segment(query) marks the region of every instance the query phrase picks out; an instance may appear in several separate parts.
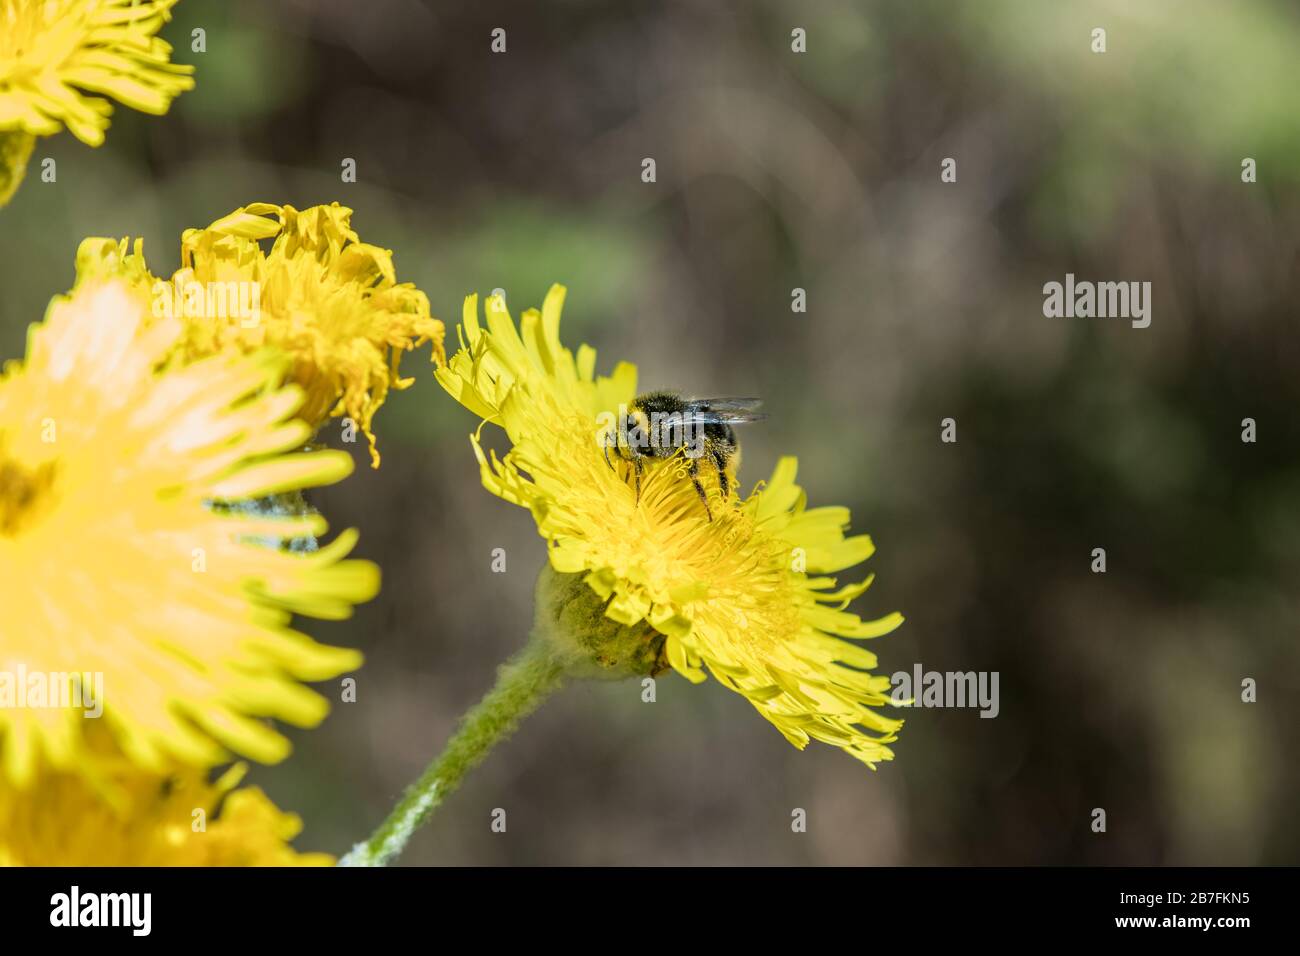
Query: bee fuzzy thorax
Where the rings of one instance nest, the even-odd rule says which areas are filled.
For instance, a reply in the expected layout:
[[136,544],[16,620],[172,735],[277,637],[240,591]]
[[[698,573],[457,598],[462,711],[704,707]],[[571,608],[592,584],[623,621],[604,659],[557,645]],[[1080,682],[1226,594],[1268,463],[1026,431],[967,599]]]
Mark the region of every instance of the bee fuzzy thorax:
[[759,420],[762,416],[755,413],[759,403],[756,399],[686,399],[672,392],[658,391],[640,395],[628,406],[621,406],[615,415],[602,416],[605,424],[602,441],[606,461],[614,468],[610,453],[630,464],[629,472],[639,503],[643,478],[653,461],[676,459],[679,476],[693,485],[710,521],[714,515],[709,501],[712,496],[701,479],[706,475],[714,476],[720,502],[726,505],[734,485],[739,448],[732,424]]

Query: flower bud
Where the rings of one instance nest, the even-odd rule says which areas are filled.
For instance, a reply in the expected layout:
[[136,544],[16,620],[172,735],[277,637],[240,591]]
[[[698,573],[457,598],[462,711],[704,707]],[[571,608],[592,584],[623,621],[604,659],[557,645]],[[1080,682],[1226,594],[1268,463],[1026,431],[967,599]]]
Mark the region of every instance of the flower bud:
[[583,575],[556,572],[548,563],[543,566],[536,582],[534,636],[550,645],[570,675],[577,678],[614,680],[653,675],[669,668],[664,652],[665,636],[644,621],[632,626],[623,625],[605,615],[605,604],[585,581]]

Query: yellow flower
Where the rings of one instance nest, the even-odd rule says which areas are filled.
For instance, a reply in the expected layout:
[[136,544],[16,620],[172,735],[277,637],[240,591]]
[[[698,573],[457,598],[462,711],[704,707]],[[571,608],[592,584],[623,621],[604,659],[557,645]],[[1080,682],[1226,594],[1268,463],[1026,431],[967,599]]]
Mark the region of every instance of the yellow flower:
[[0,0],[0,130],[19,130],[36,136],[50,136],[65,125],[76,137],[91,146],[101,145],[113,108],[106,95],[136,110],[157,115],[164,114],[175,96],[194,87],[192,66],[170,63],[171,46],[156,36],[177,0]]
[[303,828],[298,816],[280,811],[259,788],[237,788],[246,767],[235,765],[211,783],[205,770],[182,767],[158,774],[135,766],[105,742],[103,734],[93,734],[94,764],[101,773],[92,781],[81,773],[56,770],[42,762],[31,788],[18,788],[0,777],[0,866],[282,866],[329,865],[334,859],[326,853],[299,854],[288,844]]
[[[898,613],[867,622],[844,608],[869,585],[871,578],[839,588],[829,575],[860,563],[874,552],[869,536],[845,537],[850,514],[842,507],[807,508],[793,458],[782,458],[769,482],[742,501],[732,489],[710,519],[679,458],[650,459],[638,498],[626,462],[607,463],[601,441],[610,424],[636,397],[636,367],[621,362],[610,377],[595,376],[595,352],[584,344],[575,355],[560,343],[558,331],[564,289],[553,286],[541,311],[526,311],[517,331],[499,296],[487,299],[486,329],[480,323],[475,295],[465,302],[460,349],[436,377],[449,393],[483,420],[503,427],[513,446],[503,458],[486,455],[477,435],[471,436],[485,488],[502,498],[530,509],[548,546],[551,568],[563,574],[579,574],[618,625],[646,627],[646,640],[662,640],[663,662],[695,683],[712,673],[723,685],[743,695],[799,749],[812,738],[838,747],[871,766],[887,758],[900,723],[871,709],[890,703],[888,677],[871,675],[876,656],[843,638],[871,638],[890,632],[903,621]],[[701,468],[711,501],[719,501],[721,483]]]
[[259,543],[324,533],[320,516],[262,516],[235,512],[218,504],[336,482],[351,472],[351,458],[340,450],[298,454],[311,429],[293,416],[304,396],[295,385],[281,386],[285,361],[275,353],[223,354],[186,364],[166,361],[183,329],[176,320],[150,320],[148,296],[117,278],[87,274],[68,296],[54,298],[44,321],[29,330],[26,360],[8,362],[0,379],[0,576],[7,597],[0,626],[0,691],[28,695],[18,706],[0,707],[0,776],[28,785],[42,754],[59,771],[83,767],[85,714],[102,705],[102,718],[129,759],[155,772],[173,760],[206,767],[227,758],[226,748],[267,763],[284,758],[289,742],[260,717],[311,727],[324,717],[328,702],[299,682],[328,679],[360,665],[358,652],[320,645],[289,627],[292,614],[339,620],[378,591],[378,569],[368,562],[344,559],[357,538],[350,530],[316,553],[295,554]]
[[[130,253],[127,240],[87,239],[78,252],[78,271],[112,266],[136,282],[149,284],[156,312],[180,317],[186,326],[182,350],[191,359],[227,350],[249,351],[271,344],[292,357],[291,376],[308,394],[300,416],[315,427],[331,417],[348,416],[369,438],[373,465],[379,464],[371,420],[391,389],[405,389],[414,381],[398,376],[401,354],[431,341],[433,361],[444,362],[442,323],[430,316],[428,298],[411,283],[397,284],[391,251],[360,242],[350,225],[352,210],[337,203],[301,210],[259,202],[238,209],[204,229],[187,229],[182,238],[182,268],[164,283],[149,275],[138,240]],[[268,253],[257,243],[275,239]]]
[[113,107],[105,95],[139,111],[157,115],[165,114],[174,96],[193,87],[192,66],[170,63],[171,46],[156,36],[177,0],[0,0],[0,206],[5,204],[21,182],[36,136],[50,136],[66,126],[76,137],[91,146],[101,145]]

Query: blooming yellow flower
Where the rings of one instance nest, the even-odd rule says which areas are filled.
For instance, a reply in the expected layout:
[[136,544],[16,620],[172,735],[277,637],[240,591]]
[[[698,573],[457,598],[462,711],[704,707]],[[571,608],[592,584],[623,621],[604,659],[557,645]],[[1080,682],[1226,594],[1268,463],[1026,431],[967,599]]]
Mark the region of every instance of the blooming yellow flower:
[[271,349],[251,355],[224,353],[188,364],[172,359],[182,324],[150,317],[149,295],[115,277],[86,273],[69,296],[55,297],[43,322],[30,328],[26,360],[8,362],[0,379],[0,575],[6,598],[0,630],[0,689],[30,697],[0,710],[0,776],[29,785],[42,755],[57,771],[83,767],[85,715],[98,707],[126,757],[154,772],[174,761],[206,767],[227,758],[226,748],[267,763],[285,757],[289,743],[260,717],[309,727],[323,719],[328,703],[299,681],[328,679],[360,665],[358,652],[319,645],[289,627],[292,614],[339,620],[378,591],[378,569],[368,562],[343,559],[355,544],[355,532],[346,532],[322,550],[300,555],[262,545],[325,532],[320,516],[263,516],[233,512],[216,504],[336,482],[351,472],[351,458],[341,450],[299,454],[310,428],[293,416],[305,397],[296,385],[281,386],[286,362]]
[[[842,507],[807,508],[793,457],[780,460],[770,481],[742,501],[732,489],[710,518],[679,459],[651,460],[638,497],[625,462],[607,463],[601,443],[611,421],[636,398],[636,367],[621,362],[608,377],[594,375],[596,353],[584,344],[575,355],[560,343],[558,331],[564,289],[553,286],[541,310],[525,311],[518,331],[499,296],[487,299],[486,328],[479,322],[477,296],[466,298],[459,350],[436,376],[445,389],[473,413],[505,430],[513,446],[502,459],[485,453],[477,434],[471,437],[486,489],[508,501],[529,508],[548,543],[550,567],[563,574],[580,574],[615,623],[648,626],[647,639],[662,640],[662,661],[695,683],[705,680],[706,670],[727,687],[743,695],[799,749],[813,739],[839,747],[870,766],[888,758],[900,723],[871,709],[889,703],[889,678],[868,673],[877,664],[874,654],[842,638],[871,638],[890,632],[903,621],[898,613],[867,622],[845,609],[872,579],[838,588],[831,574],[861,563],[875,550],[868,535],[845,536],[850,514]],[[722,495],[719,481],[700,470],[712,501]]]
[[76,137],[91,146],[101,145],[113,108],[106,95],[138,111],[159,115],[165,113],[175,95],[194,87],[192,66],[170,63],[171,46],[156,35],[178,0],[0,0],[0,130],[20,130],[36,136],[52,135],[65,125]]
[[174,96],[193,87],[192,66],[170,63],[171,46],[156,36],[177,0],[0,0],[0,207],[6,203],[20,183],[37,136],[50,136],[66,126],[75,136],[92,147],[102,144],[113,108],[107,96],[139,111],[159,115],[166,112]]
[[55,770],[42,762],[31,788],[19,788],[0,777],[0,866],[277,866],[328,865],[334,861],[327,853],[299,854],[288,844],[303,828],[298,816],[280,811],[259,788],[237,788],[246,768],[237,764],[211,783],[205,770],[179,767],[163,774],[146,771],[128,761],[98,734],[92,733],[93,762],[100,774],[93,781],[81,773]]
[[[149,283],[156,311],[177,315],[186,325],[181,351],[191,359],[228,350],[249,351],[271,344],[292,358],[291,376],[308,394],[299,416],[316,427],[331,417],[348,416],[369,438],[373,465],[379,464],[371,420],[391,389],[404,389],[414,382],[397,374],[402,353],[432,341],[432,360],[444,362],[442,322],[430,316],[428,298],[411,283],[397,283],[391,251],[360,242],[350,223],[352,210],[337,203],[302,210],[260,202],[239,209],[202,229],[187,229],[182,238],[182,268],[164,283],[150,276],[139,243],[129,253],[127,240],[87,239],[78,253],[78,271],[111,265],[136,282]],[[252,311],[234,308],[236,301],[252,305]],[[268,253],[258,241],[274,239]]]

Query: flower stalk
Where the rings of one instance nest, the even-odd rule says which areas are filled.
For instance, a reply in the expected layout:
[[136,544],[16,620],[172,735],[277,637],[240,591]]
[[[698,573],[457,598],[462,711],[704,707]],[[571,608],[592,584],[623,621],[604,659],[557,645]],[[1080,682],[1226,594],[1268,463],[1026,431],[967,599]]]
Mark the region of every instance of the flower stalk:
[[386,866],[400,854],[415,831],[427,821],[433,812],[459,785],[467,773],[481,762],[495,745],[509,737],[524,718],[533,712],[565,682],[565,664],[547,642],[535,637],[520,651],[499,668],[497,683],[463,718],[458,728],[442,752],[407,790],[393,811],[365,842],[358,844],[338,862],[342,866]]
[[445,749],[406,792],[397,806],[368,840],[353,847],[338,865],[357,866],[384,866],[396,858],[414,833],[471,770],[567,679],[617,680],[654,674],[668,668],[662,657],[663,638],[647,626],[629,627],[614,622],[604,615],[604,606],[580,575],[557,573],[547,563],[541,567],[535,587],[534,624],[529,644],[500,667],[497,685],[466,715]]

